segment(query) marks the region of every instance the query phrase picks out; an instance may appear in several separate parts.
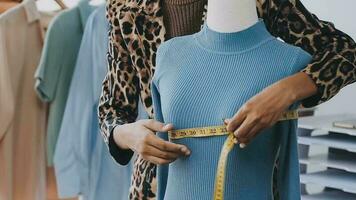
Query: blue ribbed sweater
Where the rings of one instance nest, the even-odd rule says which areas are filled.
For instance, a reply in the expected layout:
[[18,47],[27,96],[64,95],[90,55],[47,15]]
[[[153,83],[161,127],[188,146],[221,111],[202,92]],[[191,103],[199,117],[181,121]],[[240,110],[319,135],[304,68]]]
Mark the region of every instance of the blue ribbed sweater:
[[[222,125],[222,118],[231,118],[246,101],[266,87],[279,80],[298,72],[310,62],[311,56],[301,49],[282,42],[273,37],[267,30],[262,20],[249,28],[240,32],[226,33],[217,32],[209,28],[206,23],[200,31],[192,35],[177,37],[169,40],[160,45],[157,52],[156,68],[152,83],[152,90],[155,118],[159,121],[166,123],[172,123],[175,129]],[[225,200],[267,200],[272,199],[272,179],[274,163],[278,154],[280,161],[278,183],[281,199],[286,200],[300,199],[299,184],[299,171],[296,136],[296,128],[297,120],[279,122],[272,127],[263,131],[244,149],[235,146],[228,159],[225,189]],[[180,158],[169,165],[158,166],[158,200],[207,200],[212,199],[214,188],[214,181],[219,155],[226,136],[202,138],[187,138],[171,141],[186,145],[191,151],[191,156]],[[157,133],[161,138],[168,140],[167,133]],[[289,109],[295,109],[298,103],[294,103]]]

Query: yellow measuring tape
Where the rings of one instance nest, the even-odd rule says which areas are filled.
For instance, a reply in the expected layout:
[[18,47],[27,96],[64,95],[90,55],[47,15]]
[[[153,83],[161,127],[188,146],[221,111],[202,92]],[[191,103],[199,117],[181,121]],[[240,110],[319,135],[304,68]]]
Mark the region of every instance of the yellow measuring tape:
[[[214,194],[213,200],[223,200],[224,198],[225,176],[227,160],[228,156],[230,152],[233,148],[235,144],[234,142],[235,138],[234,134],[232,132],[228,132],[225,125],[220,126],[200,127],[197,128],[181,129],[169,131],[168,132],[170,139],[178,139],[192,137],[207,137],[216,136],[229,135],[225,141],[221,151],[218,163],[216,175],[215,179]],[[285,111],[280,118],[279,121],[295,119],[299,118],[298,117],[298,110],[292,110],[290,111]]]

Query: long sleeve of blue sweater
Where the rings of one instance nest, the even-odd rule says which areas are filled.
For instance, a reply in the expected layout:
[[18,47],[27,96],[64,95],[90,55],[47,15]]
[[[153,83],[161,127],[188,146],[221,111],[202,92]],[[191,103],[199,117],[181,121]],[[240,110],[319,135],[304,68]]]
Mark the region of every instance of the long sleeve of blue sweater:
[[[262,20],[249,28],[240,32],[226,33],[217,32],[209,28],[206,23],[200,31],[191,35],[177,37],[169,40],[160,45],[157,52],[156,67],[154,76],[152,80],[152,93],[155,117],[159,121],[166,123],[172,123],[175,129],[179,129],[223,125],[222,118],[231,118],[245,102],[265,88],[281,79],[296,73],[306,66],[311,60],[311,56],[301,49],[287,44],[274,38],[267,30]],[[279,121],[274,126],[260,132],[256,138],[244,149],[235,146],[229,156],[226,171],[225,192],[225,199],[254,200],[266,200],[273,199],[272,192],[272,186],[273,168],[278,156],[280,160],[280,164],[277,177],[281,198],[291,200],[300,199],[299,180],[299,170],[296,133],[297,120]],[[187,157],[182,157],[170,164],[158,166],[158,200],[199,200],[212,199],[214,188],[214,181],[221,148],[227,136],[217,136],[201,138],[186,138],[170,141],[186,145],[191,151],[191,155]],[[166,133],[157,133],[163,140],[170,140]],[[289,109],[296,109],[299,103],[292,104]]]

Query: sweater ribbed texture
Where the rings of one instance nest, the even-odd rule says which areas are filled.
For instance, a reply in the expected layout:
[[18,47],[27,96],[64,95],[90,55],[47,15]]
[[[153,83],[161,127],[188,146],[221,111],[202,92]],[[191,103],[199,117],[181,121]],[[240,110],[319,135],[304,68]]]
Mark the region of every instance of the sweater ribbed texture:
[[[155,118],[163,123],[172,123],[175,129],[223,125],[222,118],[231,118],[246,101],[266,87],[277,81],[297,72],[306,66],[312,57],[299,48],[284,43],[271,36],[266,29],[263,20],[257,23],[244,31],[229,33],[222,33],[211,30],[205,22],[202,30],[192,35],[177,37],[165,42],[158,48],[156,69],[152,83],[152,90]],[[228,159],[225,189],[225,199],[252,200],[265,200],[272,199],[272,175],[274,163],[279,150],[280,156],[280,168],[278,176],[278,180],[281,199],[295,200],[300,199],[299,188],[299,174],[296,135],[296,120],[279,122],[274,126],[261,132],[244,150],[235,146]],[[158,200],[199,200],[212,199],[216,169],[221,149],[227,136],[200,138],[187,138],[171,141],[186,145],[192,152],[188,158],[180,158],[169,165],[158,166]],[[168,140],[166,133],[157,133],[161,138]],[[296,102],[290,109],[297,107]]]
[[204,6],[207,2],[207,0],[162,0],[163,16],[164,22],[166,30],[166,38],[167,40],[173,37],[186,35],[195,33],[199,31],[201,27],[202,23],[202,19],[204,10]]

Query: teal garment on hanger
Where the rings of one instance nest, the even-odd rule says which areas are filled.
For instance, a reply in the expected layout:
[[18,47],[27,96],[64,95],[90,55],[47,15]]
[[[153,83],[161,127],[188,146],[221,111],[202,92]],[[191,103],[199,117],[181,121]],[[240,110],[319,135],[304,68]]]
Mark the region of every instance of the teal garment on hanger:
[[83,0],[75,7],[64,11],[57,16],[53,20],[48,29],[43,50],[42,53],[40,63],[36,71],[35,76],[36,81],[35,86],[35,90],[42,101],[49,103],[49,111],[47,129],[47,162],[49,166],[53,166],[53,157],[65,106],[70,84],[82,38],[83,33],[87,19],[90,14],[94,9],[88,2]]
[[[107,72],[106,55],[108,44],[107,32],[109,27],[105,15],[105,6],[103,5],[94,11],[90,16],[86,25],[76,65],[71,84],[54,157],[54,163],[57,180],[58,191],[61,198],[75,197],[81,194],[84,200],[124,200],[128,199],[132,165],[121,166],[116,164],[109,154],[107,147],[102,139],[98,125],[97,108],[103,80]],[[139,118],[148,118],[144,111],[142,104],[140,104],[139,111]]]

